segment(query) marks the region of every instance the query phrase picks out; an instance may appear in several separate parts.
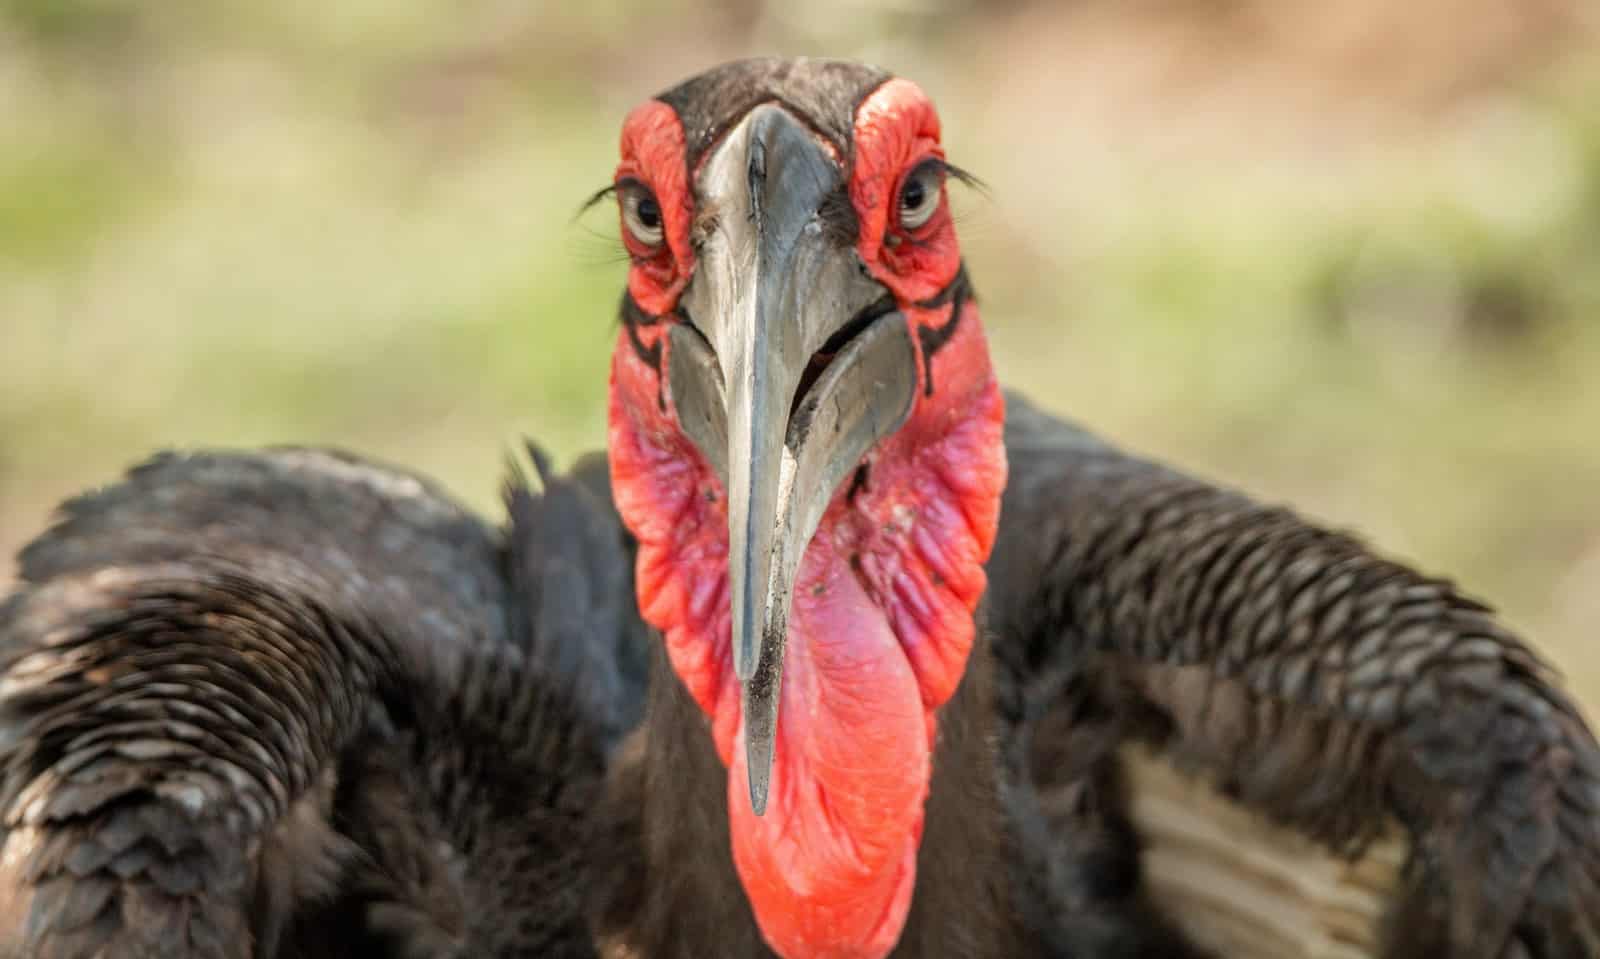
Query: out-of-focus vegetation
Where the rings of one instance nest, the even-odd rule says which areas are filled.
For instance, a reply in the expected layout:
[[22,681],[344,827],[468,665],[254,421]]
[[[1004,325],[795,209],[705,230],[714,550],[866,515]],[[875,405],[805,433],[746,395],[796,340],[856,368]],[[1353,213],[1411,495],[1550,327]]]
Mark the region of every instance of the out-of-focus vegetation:
[[1590,703],[1600,694],[1600,224],[1600,48],[1585,0],[1346,0],[1079,0],[1069,3],[837,0],[808,5],[503,2],[0,0],[0,548],[8,552],[43,526],[50,504],[164,445],[332,442],[435,473],[468,500],[491,510],[503,454],[518,433],[532,433],[563,456],[602,443],[604,377],[622,268],[609,213],[573,218],[579,201],[608,180],[619,119],[634,102],[714,61],[754,52],[819,53],[876,60],[918,80],[941,102],[951,156],[987,180],[990,194],[957,197],[965,246],[1004,378],[1120,441],[1349,528],[1496,601],[1561,664]]

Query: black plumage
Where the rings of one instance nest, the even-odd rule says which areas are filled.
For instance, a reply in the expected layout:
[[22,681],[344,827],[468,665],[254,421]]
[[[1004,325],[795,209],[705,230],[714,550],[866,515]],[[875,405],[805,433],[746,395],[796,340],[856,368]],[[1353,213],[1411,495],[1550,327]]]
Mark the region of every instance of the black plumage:
[[[647,638],[632,606],[628,543],[608,503],[601,459],[536,492],[512,483],[509,527],[497,534],[416,477],[331,453],[288,451],[158,457],[117,485],[68,503],[57,526],[22,553],[22,582],[0,615],[6,670],[0,698],[5,844],[0,860],[0,955],[127,956],[537,955],[766,956],[728,855],[724,777],[700,716]],[[1007,437],[1013,470],[986,608],[987,640],[943,717],[916,897],[897,956],[1158,956],[1191,952],[1147,895],[1116,747],[1137,739],[1215,775],[1230,796],[1352,855],[1392,817],[1414,836],[1413,859],[1391,917],[1389,954],[1509,955],[1494,944],[1516,934],[1534,956],[1595,955],[1594,903],[1600,900],[1600,752],[1547,668],[1479,604],[1287,513],[1124,454],[1012,397]]]
[[[0,697],[5,845],[0,864],[0,954],[24,956],[483,956],[589,956],[582,892],[569,881],[581,862],[580,827],[600,788],[607,734],[621,723],[614,654],[595,655],[631,627],[615,589],[627,582],[616,519],[573,481],[554,481],[543,498],[516,484],[508,494],[514,523],[501,537],[417,477],[332,454],[285,449],[257,454],[165,455],[133,471],[124,482],[66,504],[59,524],[22,553],[21,584],[0,612],[5,674]],[[594,587],[606,590],[609,619],[588,605]]]
[[[1600,955],[1600,749],[1552,670],[1483,606],[1446,583],[1375,555],[1355,539],[1119,451],[1012,398],[1008,406],[1008,454],[1014,467],[991,571],[991,607],[1008,673],[1022,692],[1014,708],[1026,734],[1034,703],[1057,712],[1100,701],[1097,721],[1157,747],[1188,768],[1207,771],[1228,796],[1352,856],[1396,820],[1413,840],[1405,883],[1388,922],[1388,955],[1514,955],[1514,938],[1533,956]],[[1086,762],[1081,720],[1074,754]]]
[[670,105],[683,123],[685,138],[685,161],[691,170],[697,166],[707,149],[754,106],[766,102],[784,103],[812,122],[816,129],[843,153],[851,148],[856,109],[867,96],[892,75],[879,68],[846,60],[758,58],[732,62],[694,76],[659,95],[657,99]]

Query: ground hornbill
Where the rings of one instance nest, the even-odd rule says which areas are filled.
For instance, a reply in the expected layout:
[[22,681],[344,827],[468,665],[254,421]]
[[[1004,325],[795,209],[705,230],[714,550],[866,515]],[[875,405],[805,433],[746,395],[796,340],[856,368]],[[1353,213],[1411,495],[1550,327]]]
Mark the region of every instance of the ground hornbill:
[[[21,554],[21,582],[1,609],[0,955],[48,957],[260,956],[963,957],[1202,955],[1181,928],[1233,955],[1346,955],[1369,934],[1339,923],[1347,886],[1314,889],[1312,845],[1353,858],[1392,831],[1404,839],[1405,867],[1384,894],[1380,946],[1389,956],[1600,956],[1600,750],[1549,669],[1482,606],[1342,536],[1116,449],[1000,390],[948,211],[939,118],[917,85],[845,62],[763,60],[725,65],[675,87],[627,117],[614,187],[631,264],[611,372],[609,450],[558,477],[535,452],[541,488],[513,479],[506,527],[493,531],[418,477],[337,454],[303,449],[162,456],[64,507],[56,526]],[[1131,747],[1202,777],[1254,819],[1207,819],[1214,806],[1140,805],[1141,788],[1170,781],[1129,774]],[[1276,889],[1248,880],[1284,864]],[[1195,855],[1157,858],[1166,841]]]

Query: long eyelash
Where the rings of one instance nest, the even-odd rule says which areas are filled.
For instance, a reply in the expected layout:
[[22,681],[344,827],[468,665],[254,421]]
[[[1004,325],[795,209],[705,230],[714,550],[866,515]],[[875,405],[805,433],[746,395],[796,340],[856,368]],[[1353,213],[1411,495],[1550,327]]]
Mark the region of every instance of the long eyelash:
[[581,228],[586,236],[572,243],[570,250],[576,259],[591,267],[630,261],[631,257],[624,243],[614,232],[596,230],[582,222],[582,217],[593,208],[618,192],[619,188],[627,184],[623,183],[613,183],[597,191],[584,201],[574,213],[572,224]]
[[631,256],[622,240],[613,233],[598,231],[580,224],[581,233],[570,234],[567,239],[568,256],[583,267],[600,267],[631,261]]
[[943,172],[947,178],[952,178],[963,185],[987,197],[991,194],[988,184],[980,178],[966,170],[948,162],[939,160]]
[[613,183],[597,191],[582,203],[575,212],[573,219],[576,220],[591,209],[606,199],[616,194],[618,190],[618,184]]

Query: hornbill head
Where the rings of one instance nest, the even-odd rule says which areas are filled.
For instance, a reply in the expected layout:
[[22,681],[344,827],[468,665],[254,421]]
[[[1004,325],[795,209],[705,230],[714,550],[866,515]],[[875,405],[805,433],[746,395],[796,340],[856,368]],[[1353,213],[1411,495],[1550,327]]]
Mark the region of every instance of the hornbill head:
[[765,937],[783,956],[880,957],[894,947],[909,907],[939,708],[951,697],[966,666],[1005,479],[1001,399],[965,274],[945,194],[946,164],[935,109],[917,85],[858,64],[763,59],[729,64],[689,80],[632,111],[625,123],[614,185],[631,266],[612,374],[609,444],[617,506],[640,543],[636,585],[643,615],[664,634],[672,667],[707,715],[727,778],[734,861]]

